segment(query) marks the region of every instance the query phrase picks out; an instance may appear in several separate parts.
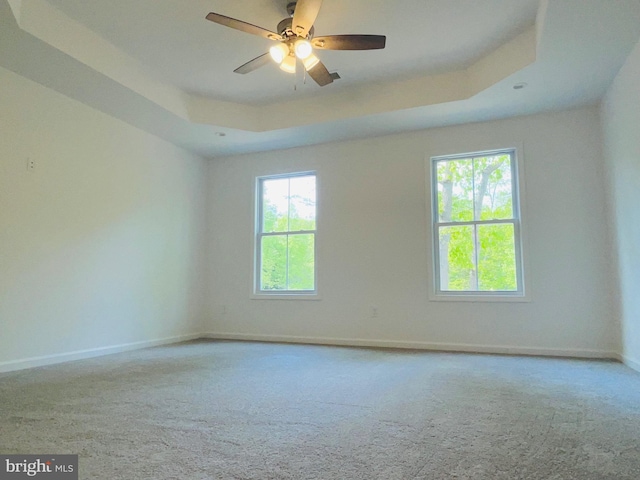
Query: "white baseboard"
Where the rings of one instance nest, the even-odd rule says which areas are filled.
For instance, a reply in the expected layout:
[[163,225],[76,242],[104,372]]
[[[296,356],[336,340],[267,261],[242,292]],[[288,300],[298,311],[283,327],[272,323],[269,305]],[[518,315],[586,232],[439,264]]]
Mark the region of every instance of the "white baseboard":
[[157,346],[165,345],[204,338],[211,339],[303,344],[388,348],[411,349],[450,352],[483,353],[538,356],[547,356],[600,359],[615,359],[621,361],[631,368],[640,372],[640,362],[613,352],[597,350],[577,349],[555,349],[532,347],[481,345],[429,342],[401,341],[366,339],[351,339],[327,337],[317,337],[219,332],[210,332],[203,334],[191,334],[90,349],[44,356],[34,357],[4,362],[0,362],[0,373],[2,373],[96,357]]
[[640,372],[640,361],[639,361],[628,356],[623,355],[619,355],[619,359],[626,365],[630,368],[634,369],[638,372]]
[[0,373],[8,372],[43,366],[96,357],[134,350],[164,345],[203,338],[203,334],[190,334],[164,338],[155,340],[143,341],[76,351],[44,356],[34,357],[4,362],[0,362]]
[[581,349],[554,349],[538,347],[505,346],[428,342],[382,340],[368,339],[350,339],[323,337],[311,337],[280,335],[234,333],[225,332],[209,332],[202,337],[212,339],[289,343],[346,346],[412,349],[451,352],[482,353],[518,355],[564,357],[598,359],[620,359],[619,354],[610,351]]

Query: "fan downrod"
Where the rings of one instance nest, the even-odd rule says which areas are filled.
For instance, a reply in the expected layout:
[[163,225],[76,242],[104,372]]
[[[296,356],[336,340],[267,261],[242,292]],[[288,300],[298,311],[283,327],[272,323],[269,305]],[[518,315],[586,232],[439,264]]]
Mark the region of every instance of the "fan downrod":
[[[286,10],[289,16],[289,17],[282,20],[277,26],[276,30],[283,38],[288,39],[298,36],[292,31],[292,23],[297,1],[287,3]],[[306,38],[310,40],[311,38],[312,40],[315,30],[312,25]]]
[[293,17],[295,9],[297,2],[295,1],[291,2],[289,2],[286,7],[286,10],[289,16],[292,17]]

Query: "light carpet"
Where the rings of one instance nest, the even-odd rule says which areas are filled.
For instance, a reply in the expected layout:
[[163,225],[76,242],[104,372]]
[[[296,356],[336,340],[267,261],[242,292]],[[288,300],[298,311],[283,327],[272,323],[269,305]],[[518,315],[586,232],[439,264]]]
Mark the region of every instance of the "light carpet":
[[637,480],[640,476],[640,375],[618,363],[594,361],[236,342],[201,341],[150,349],[0,375],[0,454],[79,454],[81,479],[385,479],[515,479]]

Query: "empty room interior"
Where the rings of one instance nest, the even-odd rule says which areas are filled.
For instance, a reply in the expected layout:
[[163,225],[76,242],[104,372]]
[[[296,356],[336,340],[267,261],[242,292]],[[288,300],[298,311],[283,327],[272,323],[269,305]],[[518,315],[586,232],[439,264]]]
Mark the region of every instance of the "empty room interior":
[[640,0],[406,0],[402,1],[276,0],[0,0],[0,478],[44,478],[51,467],[69,479],[514,479],[638,480],[640,469]]

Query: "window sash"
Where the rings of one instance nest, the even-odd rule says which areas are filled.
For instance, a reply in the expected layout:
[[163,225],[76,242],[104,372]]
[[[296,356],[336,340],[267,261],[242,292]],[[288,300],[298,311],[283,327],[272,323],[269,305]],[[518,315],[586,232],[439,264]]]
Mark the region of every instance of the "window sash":
[[[315,254],[316,236],[315,231],[298,231],[294,232],[284,232],[261,234],[258,235],[257,267],[257,279],[256,291],[260,293],[271,294],[304,294],[315,293],[317,289],[317,278],[315,264],[316,252]],[[310,235],[313,237],[314,251],[314,277],[313,281],[314,285],[314,289],[293,289],[287,288],[283,289],[266,289],[262,288],[263,281],[262,274],[262,239],[269,237],[284,237],[289,243],[289,238],[302,235]],[[289,254],[287,250],[285,272],[285,283],[288,288],[289,286],[290,281]]]
[[317,230],[296,230],[296,231],[274,232],[260,233],[259,231],[258,235],[261,239],[263,237],[274,236],[290,236],[294,235],[313,234],[315,235],[316,231]]
[[508,219],[483,220],[473,221],[461,221],[441,222],[437,222],[434,224],[438,227],[455,226],[475,225],[494,224],[513,224],[517,223],[517,219],[513,217]]
[[[486,295],[509,295],[522,296],[523,292],[522,285],[522,270],[521,255],[519,254],[520,236],[519,222],[515,220],[500,220],[496,221],[460,222],[453,222],[441,223],[436,225],[435,243],[435,255],[438,268],[435,273],[436,293],[446,295],[467,295],[471,294]],[[513,225],[514,245],[514,249],[513,253],[516,269],[516,289],[512,290],[483,290],[478,288],[477,290],[444,290],[441,286],[440,253],[440,229],[451,226],[473,226],[473,259],[476,276],[479,282],[479,268],[480,262],[478,257],[480,249],[479,244],[478,230],[477,226],[490,225],[503,225],[508,224]]]

